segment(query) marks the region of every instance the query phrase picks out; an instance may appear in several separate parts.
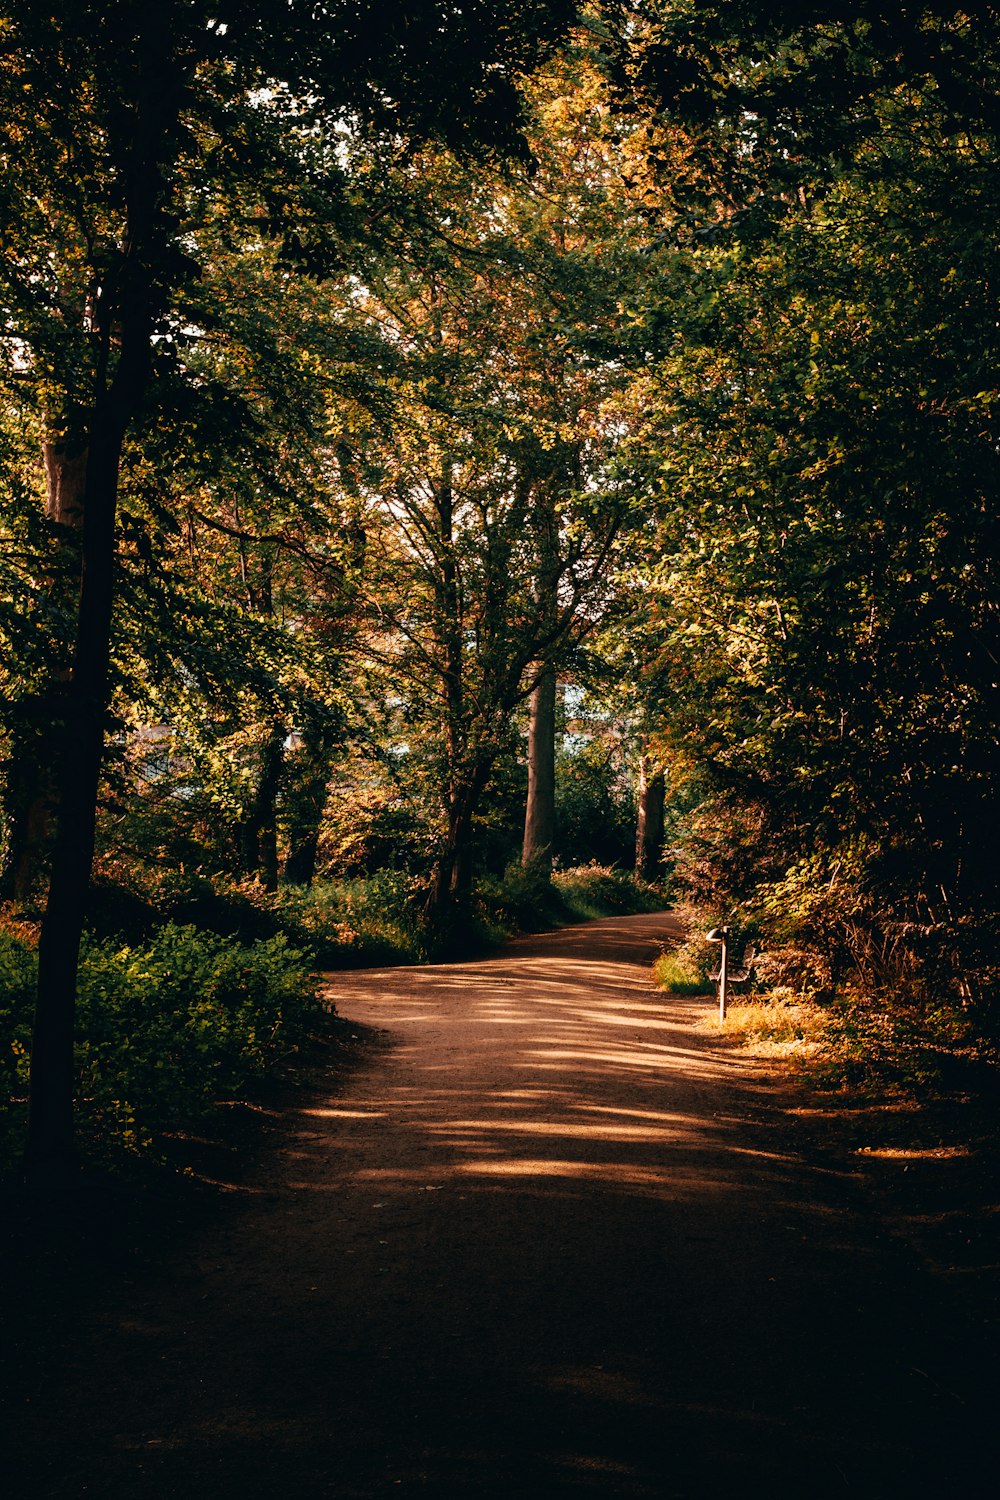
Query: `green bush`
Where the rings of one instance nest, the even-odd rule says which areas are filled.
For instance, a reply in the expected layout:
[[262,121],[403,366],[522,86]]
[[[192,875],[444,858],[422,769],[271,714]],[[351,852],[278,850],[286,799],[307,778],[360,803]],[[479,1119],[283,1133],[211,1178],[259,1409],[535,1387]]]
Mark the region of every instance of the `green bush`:
[[523,867],[519,862],[510,866],[501,879],[485,878],[477,885],[478,915],[487,935],[495,939],[518,932],[542,930],[568,922],[618,914],[655,910],[663,906],[663,894],[628,874],[597,864],[556,872],[550,877],[539,868]]
[[536,866],[524,867],[519,861],[510,865],[501,877],[485,876],[476,883],[476,915],[487,939],[499,940],[514,933],[538,931],[566,920],[567,913],[555,887],[545,871]]
[[[721,951],[719,943],[708,939],[707,932],[721,922],[717,915],[688,903],[673,908],[688,932],[688,937],[658,959],[654,967],[656,981],[659,987],[678,995],[708,994],[715,987],[710,975],[719,969]],[[725,920],[729,930],[729,972],[739,969],[749,949],[756,950],[759,940],[759,929],[756,924],[745,919],[741,913],[729,911]],[[758,956],[754,960],[750,989],[756,988],[757,971],[764,961]]]
[[659,910],[664,906],[663,893],[653,886],[639,880],[633,874],[595,863],[558,872],[553,875],[553,884],[566,911],[576,919]]
[[145,895],[106,882],[96,884],[88,914],[88,929],[96,939],[141,946],[167,924],[194,928],[247,946],[281,936],[293,947],[307,953],[316,967],[341,967],[397,961],[416,961],[426,956],[419,906],[425,885],[419,878],[400,870],[386,870],[363,878],[316,881],[310,888],[287,884],[272,894],[253,881],[238,882],[224,875],[167,871]]
[[[82,1127],[101,1149],[109,1145],[135,1150],[154,1131],[198,1119],[218,1100],[252,1087],[318,1029],[323,1014],[307,955],[289,946],[283,935],[247,945],[193,928],[168,924],[147,942],[131,946],[90,940],[84,944],[79,974],[76,1055],[78,1110]],[[4,1102],[23,1089],[25,1059],[33,1002],[36,958],[25,945],[0,934],[0,1023],[3,1027]]]
[[655,964],[654,972],[657,985],[670,993],[680,995],[699,995],[708,993],[712,987],[712,983],[693,954],[685,950],[686,945],[680,949],[662,954]]
[[307,956],[289,947],[283,936],[245,946],[196,929],[168,924],[147,945],[120,948],[110,942],[85,946],[79,981],[77,1062],[81,1097],[99,1106],[127,1099],[143,1121],[155,1126],[194,1116],[214,1101],[262,1077],[276,1060],[297,1048],[318,1016],[318,1003]]
[[366,964],[421,961],[427,957],[427,944],[420,906],[426,888],[420,878],[401,870],[386,870],[361,878],[318,882],[309,888],[285,887],[272,900],[276,919],[298,939],[300,935],[324,965],[338,968]]

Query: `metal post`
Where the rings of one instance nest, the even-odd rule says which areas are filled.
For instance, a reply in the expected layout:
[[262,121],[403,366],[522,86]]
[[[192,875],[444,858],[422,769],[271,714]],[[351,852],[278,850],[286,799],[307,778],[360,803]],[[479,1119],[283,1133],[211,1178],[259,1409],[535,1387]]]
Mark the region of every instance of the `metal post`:
[[721,943],[721,954],[719,970],[719,1014],[720,1022],[724,1022],[726,1017],[728,974],[728,946],[729,926],[723,926],[709,931],[706,936],[711,941]]
[[727,1004],[728,958],[728,929],[722,928],[723,935],[721,941],[721,957],[719,979],[719,1016],[720,1022],[724,1022],[726,1018]]

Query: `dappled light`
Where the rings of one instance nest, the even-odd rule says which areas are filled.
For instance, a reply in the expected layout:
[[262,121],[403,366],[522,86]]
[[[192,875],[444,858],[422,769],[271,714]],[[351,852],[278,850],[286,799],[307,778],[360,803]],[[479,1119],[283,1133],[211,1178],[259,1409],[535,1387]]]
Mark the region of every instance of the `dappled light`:
[[23,1468],[31,1500],[703,1500],[762,1492],[774,1500],[975,1494],[975,1443],[991,1429],[996,1291],[1000,943],[997,564],[1000,553],[1000,4],[816,6],[531,0],[74,4],[11,0],[0,20],[3,213],[0,300],[0,1210],[14,1202],[0,1389],[17,1403],[0,1473]]
[[[498,1192],[507,1180],[540,1191],[578,1184],[622,1193],[661,1194],[666,1202],[683,1194],[730,1191],[738,1179],[737,1165],[706,1174],[698,1158],[717,1147],[732,1130],[732,1123],[669,1107],[679,1088],[716,1081],[728,1074],[730,1059],[704,1043],[693,1024],[700,1007],[671,1001],[653,988],[650,968],[634,968],[617,955],[645,951],[647,966],[662,939],[662,920],[631,918],[605,921],[602,934],[616,958],[580,957],[581,929],[515,943],[502,958],[412,971],[385,970],[352,977],[348,993],[332,984],[329,998],[344,1000],[371,1025],[392,1019],[396,1078],[388,1087],[393,1104],[389,1125],[373,1141],[377,1163],[356,1159],[354,1176],[407,1192],[422,1174],[446,1188],[460,1181],[465,1191]],[[414,1138],[422,1140],[425,1163],[418,1172],[392,1163],[395,1140],[408,1161]],[[385,1119],[386,1111],[338,1110],[328,1110],[330,1121]],[[490,1086],[473,1092],[466,1087],[470,1065],[488,1076]]]

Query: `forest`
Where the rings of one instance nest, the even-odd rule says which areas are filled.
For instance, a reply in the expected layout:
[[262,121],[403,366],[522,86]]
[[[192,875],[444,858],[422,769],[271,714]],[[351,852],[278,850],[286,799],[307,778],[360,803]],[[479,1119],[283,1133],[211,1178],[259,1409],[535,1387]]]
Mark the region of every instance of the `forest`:
[[[477,952],[503,934],[587,915],[681,904],[695,933],[723,921],[755,951],[762,998],[875,1006],[880,1038],[912,1031],[988,1057],[998,1041],[998,482],[1000,11],[990,2],[571,0],[160,0],[5,0],[0,10],[0,645],[0,1108],[4,1166],[56,1181],[85,1156],[139,1152],[161,1131],[288,1063],[322,1024],[318,970]],[[694,937],[673,959],[673,983],[704,985],[704,944]]]

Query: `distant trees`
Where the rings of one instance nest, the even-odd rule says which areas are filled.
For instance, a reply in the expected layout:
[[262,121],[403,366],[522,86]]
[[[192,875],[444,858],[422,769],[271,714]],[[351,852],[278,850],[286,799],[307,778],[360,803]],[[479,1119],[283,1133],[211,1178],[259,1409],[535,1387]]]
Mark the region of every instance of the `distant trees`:
[[554,754],[552,714],[545,722],[546,751],[539,749],[537,695],[554,696],[554,672],[593,630],[608,598],[616,540],[627,520],[632,487],[612,471],[625,373],[609,359],[609,323],[636,259],[628,238],[635,233],[620,186],[607,167],[607,134],[594,77],[575,69],[575,97],[564,69],[555,66],[535,84],[532,141],[539,161],[532,177],[475,173],[438,154],[415,162],[423,192],[403,246],[387,258],[370,257],[354,300],[355,316],[385,339],[385,432],[371,430],[365,446],[369,583],[376,655],[405,715],[407,735],[432,746],[440,808],[436,865],[428,900],[433,923],[447,926],[451,906],[464,907],[471,891],[474,820],[499,758],[510,752],[514,709],[535,694],[535,765]]

